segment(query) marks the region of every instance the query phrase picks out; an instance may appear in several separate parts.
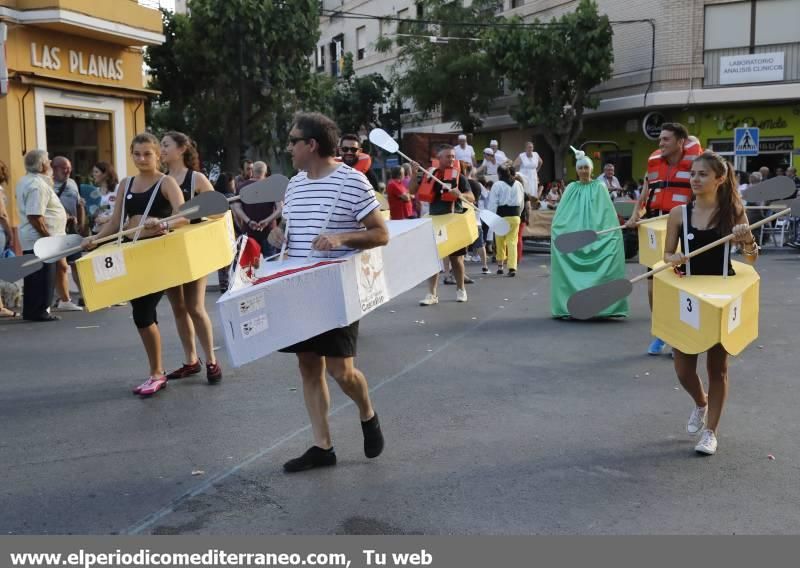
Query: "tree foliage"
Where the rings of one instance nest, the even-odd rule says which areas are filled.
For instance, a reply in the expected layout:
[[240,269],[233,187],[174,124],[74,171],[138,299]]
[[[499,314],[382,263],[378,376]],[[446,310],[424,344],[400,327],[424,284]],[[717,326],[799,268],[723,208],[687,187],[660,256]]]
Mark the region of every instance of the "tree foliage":
[[376,73],[356,77],[353,65],[353,57],[351,53],[345,53],[342,75],[335,85],[329,102],[331,109],[332,117],[336,121],[342,132],[351,132],[356,133],[363,128],[368,130],[374,127],[383,127],[382,120],[383,108],[387,103],[392,92],[392,84],[381,75]]
[[274,152],[277,157],[283,152],[288,124],[296,111],[305,109],[305,101],[316,101],[315,96],[324,88],[312,72],[310,61],[319,36],[319,1],[312,0],[190,0],[190,16],[174,15],[164,11],[165,44],[147,50],[146,61],[152,72],[152,87],[162,92],[153,107],[152,122],[157,128],[180,128],[193,136],[206,156],[222,158],[227,169],[235,168],[245,153],[256,147]]
[[[444,120],[456,122],[465,132],[472,132],[482,124],[481,116],[488,113],[491,103],[501,92],[498,74],[492,61],[477,44],[466,39],[442,39],[432,42],[430,38],[476,38],[483,28],[478,25],[496,19],[497,0],[474,0],[467,6],[459,0],[421,0],[425,21],[405,21],[398,24],[396,43],[400,51],[395,70],[401,95],[412,100],[417,110],[426,113],[440,109]],[[390,37],[384,37],[377,44],[378,49],[386,51],[394,45]],[[426,21],[440,22],[432,25]]]
[[[539,127],[548,143],[555,151],[556,176],[560,178],[563,171],[563,157],[569,146],[575,142],[582,130],[585,108],[596,108],[599,101],[589,91],[611,77],[613,61],[612,28],[607,16],[599,14],[597,4],[592,0],[581,0],[576,10],[551,21],[550,25],[533,27],[513,27],[489,30],[486,34],[488,55],[496,64],[498,69],[509,81],[510,87],[518,91],[518,108],[511,112],[521,127]],[[519,18],[511,21],[520,23]]]

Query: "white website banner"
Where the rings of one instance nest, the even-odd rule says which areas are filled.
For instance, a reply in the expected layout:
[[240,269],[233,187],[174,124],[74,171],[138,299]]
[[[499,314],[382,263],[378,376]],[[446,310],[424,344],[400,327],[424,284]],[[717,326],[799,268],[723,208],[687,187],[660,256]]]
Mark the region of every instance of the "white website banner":
[[763,82],[783,81],[784,77],[784,52],[777,52],[773,53],[750,54],[720,57],[720,84],[724,85]]

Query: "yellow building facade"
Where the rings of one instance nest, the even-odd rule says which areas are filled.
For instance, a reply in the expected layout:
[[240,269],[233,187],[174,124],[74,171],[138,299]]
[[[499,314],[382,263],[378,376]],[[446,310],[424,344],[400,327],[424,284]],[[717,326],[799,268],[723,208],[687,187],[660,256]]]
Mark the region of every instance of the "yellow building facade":
[[52,158],[59,154],[72,160],[74,175],[87,180],[94,162],[105,161],[113,164],[121,179],[134,167],[128,153],[128,144],[135,134],[145,129],[145,102],[154,92],[146,89],[143,68],[143,47],[163,43],[161,12],[130,0],[0,0],[0,158],[10,169],[11,178],[6,185],[7,204],[14,226],[18,223],[13,187],[25,173],[23,159],[27,151],[38,148],[47,150]]

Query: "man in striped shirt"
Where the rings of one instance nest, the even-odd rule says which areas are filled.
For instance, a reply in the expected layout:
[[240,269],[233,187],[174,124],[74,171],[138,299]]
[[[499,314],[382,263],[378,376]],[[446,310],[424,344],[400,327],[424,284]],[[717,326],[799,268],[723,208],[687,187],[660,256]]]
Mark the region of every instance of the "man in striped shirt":
[[[290,182],[287,189],[283,214],[287,224],[286,233],[288,256],[296,258],[326,258],[339,257],[354,251],[382,246],[388,243],[388,232],[372,188],[364,175],[346,164],[339,164],[333,159],[338,138],[338,128],[332,120],[318,113],[305,113],[297,116],[289,134],[289,147],[294,167],[300,171]],[[365,376],[354,365],[357,343],[359,321],[346,327],[333,329],[282,350],[297,355],[303,386],[304,399],[311,423],[314,445],[301,456],[284,463],[284,470],[289,473],[336,465],[328,419],[330,397],[326,380],[326,370],[358,407],[364,439],[364,453],[369,458],[377,457],[383,449],[383,438],[377,416],[372,406]],[[279,233],[275,238],[283,242],[284,236]],[[300,317],[313,317],[312,313]]]

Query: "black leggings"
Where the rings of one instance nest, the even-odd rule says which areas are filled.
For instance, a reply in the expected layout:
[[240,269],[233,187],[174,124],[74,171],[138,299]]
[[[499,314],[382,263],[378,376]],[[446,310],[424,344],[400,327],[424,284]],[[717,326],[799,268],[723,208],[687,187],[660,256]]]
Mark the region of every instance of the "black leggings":
[[143,329],[158,323],[157,316],[157,306],[165,291],[160,291],[131,300],[134,323],[138,329]]

